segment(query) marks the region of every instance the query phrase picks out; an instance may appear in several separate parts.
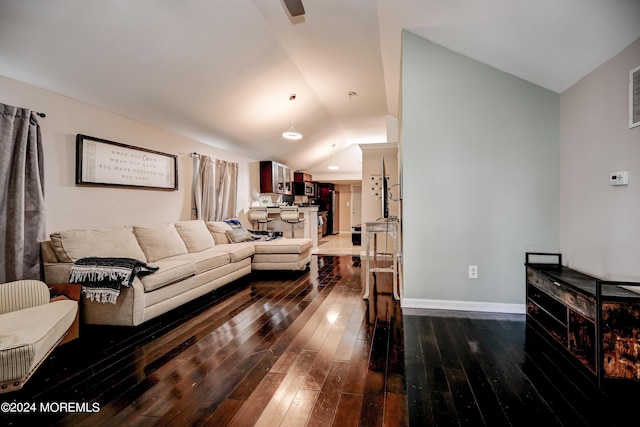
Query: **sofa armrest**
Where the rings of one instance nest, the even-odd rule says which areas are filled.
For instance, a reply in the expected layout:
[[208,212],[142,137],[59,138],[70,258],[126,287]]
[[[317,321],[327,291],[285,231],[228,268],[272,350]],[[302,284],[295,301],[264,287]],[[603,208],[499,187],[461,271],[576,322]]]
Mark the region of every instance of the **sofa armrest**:
[[45,263],[53,263],[60,262],[56,254],[51,241],[48,240],[41,242],[40,246],[41,248],[42,258]]
[[73,263],[67,263],[59,262],[57,263],[44,263],[44,279],[47,284],[69,283],[70,271]]
[[41,305],[49,302],[49,291],[47,285],[43,282],[36,280],[19,280],[0,285],[0,314],[11,312]]

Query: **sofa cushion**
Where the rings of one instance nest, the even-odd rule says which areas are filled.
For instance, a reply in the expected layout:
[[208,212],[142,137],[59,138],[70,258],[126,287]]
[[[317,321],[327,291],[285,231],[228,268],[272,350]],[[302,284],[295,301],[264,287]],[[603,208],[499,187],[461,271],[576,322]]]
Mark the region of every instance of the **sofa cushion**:
[[312,243],[311,239],[303,238],[288,239],[284,238],[282,239],[278,239],[267,241],[257,241],[253,242],[256,254],[286,254],[293,253],[298,254],[303,253],[311,249]]
[[134,227],[134,232],[143,251],[148,262],[154,262],[158,260],[188,253],[187,248],[185,244],[173,223],[168,223],[164,224],[157,224]]
[[250,257],[254,255],[254,245],[250,242],[244,242],[242,243],[234,243],[228,244],[216,245],[214,249],[217,251],[222,251],[228,254],[231,262],[237,262],[243,259]]
[[215,247],[196,253],[178,256],[171,258],[173,260],[187,260],[194,263],[195,269],[195,273],[198,274],[226,265],[230,263],[230,256],[225,252],[219,251],[216,245]]
[[229,238],[225,232],[232,229],[232,227],[224,221],[212,221],[206,223],[207,227],[211,233],[214,239],[216,245],[223,244],[229,244],[230,242]]
[[142,261],[146,259],[145,255],[133,232],[133,227],[126,226],[108,229],[82,230],[70,230],[62,231],[51,234],[51,239],[54,250],[59,260],[63,262],[74,262],[82,258],[91,256],[98,257],[124,257],[136,259]]
[[215,242],[204,221],[200,220],[194,220],[190,221],[175,222],[176,231],[177,230],[184,242],[189,253],[197,252],[214,247]]
[[196,267],[194,261],[187,259],[181,259],[172,258],[168,259],[164,259],[154,262],[152,265],[160,268],[152,274],[141,276],[140,279],[146,292],[174,283],[178,281],[196,274]]

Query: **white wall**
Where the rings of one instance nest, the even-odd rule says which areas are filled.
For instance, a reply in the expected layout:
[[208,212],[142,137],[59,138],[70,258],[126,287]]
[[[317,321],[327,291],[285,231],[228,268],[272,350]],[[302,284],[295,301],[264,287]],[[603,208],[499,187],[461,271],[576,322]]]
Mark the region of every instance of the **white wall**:
[[[99,228],[121,225],[177,221],[191,218],[192,177],[193,163],[189,153],[196,152],[221,159],[239,163],[238,211],[242,211],[249,206],[252,194],[259,190],[258,163],[210,146],[106,111],[5,77],[0,76],[0,102],[45,113],[47,117],[39,119],[44,147],[45,167],[45,197],[48,233],[71,228]],[[178,155],[178,191],[164,191],[115,188],[79,187],[75,186],[75,140],[78,133],[103,139]]]
[[[573,268],[604,279],[640,281],[640,127],[628,129],[629,91],[629,71],[640,65],[640,39],[619,54],[592,72],[562,94],[560,105],[561,129],[560,136],[561,164],[560,244],[565,263]],[[609,186],[609,172],[624,170],[629,171],[629,185],[622,187]]]
[[[382,215],[382,200],[373,196],[371,179],[372,175],[381,176],[382,159],[384,157],[386,173],[389,178],[388,184],[390,187],[398,184],[398,147],[397,143],[386,143],[382,144],[361,144],[363,164],[362,167],[362,222],[369,222],[378,220]],[[399,216],[399,207],[398,202],[390,201],[388,206],[390,216]],[[397,187],[394,188],[394,199],[397,193]]]
[[[524,257],[526,251],[559,251],[559,181],[559,95],[446,49],[405,30],[403,34],[401,121],[401,164],[403,188],[403,206],[404,306],[429,306],[440,301],[443,306],[456,301],[462,308],[470,306],[464,302],[487,303],[493,311],[502,303],[509,310],[523,311],[525,299]],[[479,279],[468,279],[468,265],[479,266]]]

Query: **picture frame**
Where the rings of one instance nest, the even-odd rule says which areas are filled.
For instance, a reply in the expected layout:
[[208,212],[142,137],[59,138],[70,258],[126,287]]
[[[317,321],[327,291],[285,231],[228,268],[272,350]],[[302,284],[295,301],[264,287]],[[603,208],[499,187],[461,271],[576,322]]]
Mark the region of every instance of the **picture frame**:
[[133,146],[90,136],[78,134],[76,140],[76,185],[83,186],[99,186],[162,190],[173,191],[178,190],[177,156],[153,150]]

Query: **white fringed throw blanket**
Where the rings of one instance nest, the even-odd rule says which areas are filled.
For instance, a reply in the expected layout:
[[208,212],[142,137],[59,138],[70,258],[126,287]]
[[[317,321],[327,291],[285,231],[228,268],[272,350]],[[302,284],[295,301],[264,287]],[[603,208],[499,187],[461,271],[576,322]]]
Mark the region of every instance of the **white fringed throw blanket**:
[[71,268],[69,282],[82,284],[82,291],[89,300],[104,303],[110,303],[115,304],[120,292],[121,286],[130,287],[135,277],[152,273],[158,270],[158,267],[148,265],[135,259],[127,258],[109,258],[87,257],[74,262]]

